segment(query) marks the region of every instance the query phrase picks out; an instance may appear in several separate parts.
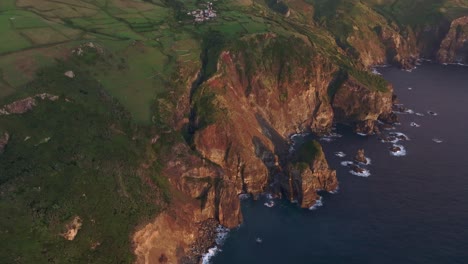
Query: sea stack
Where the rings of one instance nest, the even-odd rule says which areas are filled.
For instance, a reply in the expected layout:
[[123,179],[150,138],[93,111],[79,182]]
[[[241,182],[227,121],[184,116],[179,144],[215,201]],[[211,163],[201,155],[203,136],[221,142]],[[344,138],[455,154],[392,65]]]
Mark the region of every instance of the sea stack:
[[363,164],[367,164],[367,158],[365,157],[365,153],[364,149],[359,149],[355,157],[354,158],[355,161]]

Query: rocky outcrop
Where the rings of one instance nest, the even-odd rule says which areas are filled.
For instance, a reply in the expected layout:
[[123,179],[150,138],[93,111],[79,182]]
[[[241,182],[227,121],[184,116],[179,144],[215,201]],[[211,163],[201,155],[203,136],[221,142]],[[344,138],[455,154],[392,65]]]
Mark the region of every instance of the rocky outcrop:
[[367,164],[367,158],[366,158],[364,149],[359,149],[355,157],[354,156],[354,161],[365,164]]
[[[297,152],[298,156],[294,157],[288,168],[288,176],[282,180],[281,192],[291,201],[295,201],[303,208],[310,208],[316,204],[320,197],[317,193],[317,190],[333,191],[337,189],[338,183],[336,176],[336,171],[329,168],[329,167],[322,149],[318,141],[306,142],[301,148],[303,148]],[[304,147],[306,151],[313,153],[309,160],[304,160],[304,156],[309,156],[304,152]]]
[[[133,236],[134,252],[137,257],[136,263],[157,264],[161,259],[169,263],[198,263],[200,252],[204,252],[213,245],[214,227],[218,225],[217,215],[218,207],[221,197],[221,181],[223,174],[219,167],[197,155],[182,141],[172,146],[165,157],[161,157],[166,165],[162,172],[168,179],[170,183],[172,196],[171,205],[167,210],[157,216],[155,220],[141,227]],[[241,218],[240,210],[235,210],[239,215],[233,215],[232,218]]]
[[416,45],[416,37],[412,29],[408,27],[404,28],[401,32],[391,27],[383,27],[380,33],[379,37],[382,43],[384,44],[386,51],[387,62],[397,65],[404,69],[409,69],[413,68],[416,62],[419,57],[419,53]]
[[79,230],[82,228],[83,222],[81,218],[79,216],[75,216],[66,226],[66,231],[60,235],[65,238],[65,239],[70,241],[74,240],[77,235]]
[[43,94],[37,94],[33,96],[18,100],[6,105],[1,108],[0,109],[0,115],[21,114],[25,113],[33,109],[37,104],[37,99],[53,101],[57,100],[59,98],[58,96],[46,93],[41,93]]
[[255,197],[264,192],[295,201],[303,208],[311,208],[319,198],[317,190],[334,191],[338,185],[335,171],[329,168],[324,154],[318,142],[306,146],[306,152],[291,156],[289,152],[288,136],[294,133],[309,132],[320,134],[330,131],[333,121],[355,124],[362,122],[375,122],[381,114],[391,111],[392,93],[390,88],[384,92],[378,92],[350,77],[338,89],[333,97],[330,91],[340,70],[335,61],[315,48],[306,38],[285,38],[270,34],[247,36],[235,46],[220,53],[216,73],[198,86],[194,87],[190,105],[191,113],[189,122],[190,146],[182,142],[174,144],[162,163],[166,165],[162,173],[167,176],[178,198],[168,211],[136,233],[134,240],[139,263],[156,263],[150,261],[160,259],[169,262],[194,261],[198,253],[210,243],[200,243],[200,225],[210,219],[230,228],[238,226],[242,222],[239,194],[250,193]]
[[464,16],[459,18],[452,21],[450,28],[447,34],[440,45],[440,48],[437,54],[437,58],[440,63],[459,63],[468,64],[468,16]]
[[393,89],[389,84],[385,91],[380,91],[375,88],[365,86],[352,76],[350,76],[337,91],[333,99],[333,103],[332,103],[336,121],[342,123],[348,124],[354,127],[356,132],[366,134],[372,134],[377,131],[376,121],[381,116],[389,116],[392,111]]

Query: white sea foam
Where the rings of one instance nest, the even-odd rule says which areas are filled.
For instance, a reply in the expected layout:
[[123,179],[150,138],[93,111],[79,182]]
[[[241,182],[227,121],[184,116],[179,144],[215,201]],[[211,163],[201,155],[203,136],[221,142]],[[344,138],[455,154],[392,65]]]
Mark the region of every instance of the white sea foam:
[[376,68],[372,68],[372,74],[378,75],[382,75]]
[[413,88],[412,87],[408,87],[408,90],[412,90]]
[[264,241],[259,237],[257,237],[256,240],[257,243],[261,243]]
[[358,135],[363,136],[369,136],[367,134],[363,133],[357,133]]
[[217,234],[215,241],[218,246],[222,246],[227,238],[229,234],[229,229],[220,225],[216,228]]
[[371,163],[371,159],[367,157],[366,158],[366,164],[364,165],[370,165]]
[[342,166],[349,166],[353,164],[353,162],[351,161],[344,161],[340,163]]
[[335,194],[339,192],[339,186],[337,186],[338,187],[334,190],[328,192],[331,194]]
[[414,110],[410,109],[406,109],[405,108],[404,113],[410,114],[414,114],[415,113]]
[[393,145],[393,147],[397,147],[401,149],[398,151],[390,151],[390,153],[391,155],[399,157],[400,156],[405,156],[406,154],[406,149],[401,145],[395,145],[397,144]]
[[393,140],[383,139],[380,141],[383,143],[390,143],[394,144],[400,141],[400,139],[396,137],[392,137],[394,138]]
[[412,122],[411,121],[410,126],[415,127],[420,127],[420,125],[414,122]]
[[242,193],[244,194],[240,194],[239,197],[240,200],[245,200],[250,198],[250,195],[246,193]]
[[404,140],[410,140],[408,136],[405,134],[401,132],[390,132],[389,135],[394,136],[400,139],[401,140],[400,138],[404,138]]
[[357,172],[353,170],[350,170],[349,172],[354,175],[356,176],[363,177],[369,177],[371,174],[369,170],[365,169],[364,168],[362,172]]
[[429,110],[426,112],[430,115],[435,116],[439,115],[437,113]]
[[338,152],[333,153],[336,154],[334,155],[342,158],[346,156],[346,154],[344,152],[340,151]]
[[264,203],[265,206],[270,208],[274,206],[275,205],[274,201],[269,201]]
[[416,65],[415,67],[408,69],[403,70],[410,73],[414,70],[417,69]]
[[334,141],[334,139],[330,137],[326,136],[325,137],[321,137],[320,139],[321,141],[330,142]]
[[211,262],[211,258],[215,256],[220,250],[219,248],[215,246],[209,249],[208,248],[208,252],[202,255],[202,264],[210,264]]
[[317,201],[316,199],[316,203],[313,206],[309,207],[309,210],[315,210],[322,206],[323,206],[322,198],[321,195]]
[[424,114],[420,113],[416,112],[418,113],[415,113],[415,115],[420,116],[424,116]]
[[223,245],[229,234],[229,229],[219,225],[216,230],[217,234],[215,240],[216,246],[213,247],[208,249],[208,252],[202,255],[202,264],[207,264],[211,263],[211,258],[215,256],[217,253],[221,251],[220,247]]
[[431,140],[436,143],[441,143],[444,141],[442,139],[434,138]]
[[333,132],[329,134],[328,137],[337,138],[341,138],[343,135],[340,134],[335,132]]

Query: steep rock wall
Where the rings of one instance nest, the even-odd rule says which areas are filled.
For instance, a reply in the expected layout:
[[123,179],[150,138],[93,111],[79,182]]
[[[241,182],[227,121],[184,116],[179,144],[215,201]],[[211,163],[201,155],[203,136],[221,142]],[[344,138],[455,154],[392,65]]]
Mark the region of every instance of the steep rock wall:
[[[391,108],[391,92],[383,94],[374,92],[353,79],[349,79],[341,85],[334,96],[330,92],[330,88],[336,83],[337,73],[341,71],[335,60],[319,52],[304,38],[291,38],[279,37],[272,34],[248,36],[237,45],[222,52],[219,57],[216,73],[194,90],[190,106],[192,115],[189,126],[191,132],[190,147],[183,143],[174,144],[167,155],[163,172],[168,178],[178,198],[172,205],[181,208],[168,211],[136,233],[134,240],[139,263],[157,263],[157,257],[173,262],[196,263],[199,252],[209,244],[200,243],[200,228],[205,222],[213,220],[231,229],[242,222],[239,194],[248,193],[256,197],[265,191],[298,202],[301,207],[308,208],[316,204],[318,190],[334,191],[338,185],[335,171],[329,168],[324,154],[319,144],[314,147],[312,158],[299,161],[289,154],[289,136],[294,133],[309,132],[320,134],[328,132],[334,121],[354,123],[367,120],[374,122],[380,114]],[[359,105],[359,97],[365,97],[364,105]],[[337,108],[343,110],[336,119]],[[172,243],[160,242],[172,238]]]
[[447,34],[440,45],[440,48],[437,54],[437,58],[439,62],[444,63],[459,63],[468,64],[468,16],[464,16],[454,20],[451,24],[450,28]]

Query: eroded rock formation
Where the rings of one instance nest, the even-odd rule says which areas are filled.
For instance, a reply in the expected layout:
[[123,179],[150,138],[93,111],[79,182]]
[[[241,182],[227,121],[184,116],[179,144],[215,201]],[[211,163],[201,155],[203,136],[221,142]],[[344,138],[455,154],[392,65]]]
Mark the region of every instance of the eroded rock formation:
[[468,63],[468,16],[464,16],[454,20],[451,24],[449,31],[441,43],[440,48],[437,54],[437,58],[439,62],[444,63],[461,63],[465,64]]
[[314,205],[318,199],[317,190],[334,191],[338,185],[335,171],[330,169],[320,145],[316,142],[298,156],[289,154],[288,138],[292,133],[311,132],[319,134],[329,132],[334,121],[355,125],[364,122],[374,123],[381,114],[391,112],[392,88],[387,86],[383,92],[365,86],[356,78],[350,75],[334,96],[329,88],[336,82],[336,77],[340,69],[336,62],[318,50],[304,38],[288,39],[271,34],[247,36],[236,46],[222,52],[219,57],[216,73],[201,84],[193,93],[191,103],[191,116],[189,125],[191,148],[185,143],[175,144],[166,158],[163,172],[169,179],[177,199],[171,209],[161,215],[153,222],[136,233],[134,240],[139,263],[156,263],[160,258],[173,263],[178,262],[195,263],[201,249],[207,249],[208,244],[200,243],[200,228],[205,222],[214,220],[222,225],[230,228],[238,226],[242,220],[239,195],[247,192],[255,197],[265,192],[295,201],[304,209]]

